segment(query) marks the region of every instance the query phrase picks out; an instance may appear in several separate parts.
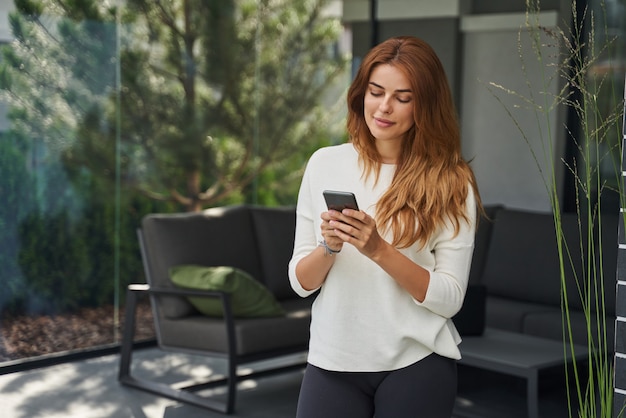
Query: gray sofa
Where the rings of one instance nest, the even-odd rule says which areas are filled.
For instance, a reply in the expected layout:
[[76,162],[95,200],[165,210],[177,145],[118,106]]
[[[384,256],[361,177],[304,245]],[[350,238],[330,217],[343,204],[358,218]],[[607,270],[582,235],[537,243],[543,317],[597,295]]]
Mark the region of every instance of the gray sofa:
[[[486,287],[485,325],[489,327],[563,341],[559,259],[556,244],[553,214],[510,209],[500,206],[486,208],[491,221],[482,220],[477,232],[475,249],[469,285]],[[583,278],[581,251],[587,252],[586,226],[580,225],[576,213],[563,213],[562,226],[566,242],[575,262],[573,267],[566,261],[566,283],[568,288],[572,335],[575,343],[587,345],[587,328],[575,278]],[[615,298],[616,283],[618,213],[602,214],[602,247],[603,257],[605,314],[607,325],[607,347],[612,350],[614,339]],[[589,272],[599,272],[600,264],[596,257],[596,265],[590,267]],[[593,304],[590,310],[594,316],[598,307]],[[597,252],[599,248],[598,242],[593,242]],[[579,230],[584,232],[581,240]]]

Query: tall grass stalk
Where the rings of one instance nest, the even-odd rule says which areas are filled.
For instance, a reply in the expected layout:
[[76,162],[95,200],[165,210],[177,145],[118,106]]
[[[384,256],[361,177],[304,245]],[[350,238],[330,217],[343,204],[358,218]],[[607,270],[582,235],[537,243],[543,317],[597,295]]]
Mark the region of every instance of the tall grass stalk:
[[[561,28],[545,28],[539,23],[540,11],[538,0],[526,0],[526,21],[518,36],[520,58],[528,92],[522,94],[495,83],[488,83],[492,94],[500,102],[527,144],[540,172],[549,197],[554,219],[555,233],[561,273],[561,303],[563,322],[564,355],[575,355],[570,306],[575,297],[581,300],[586,323],[588,356],[586,362],[574,363],[571,368],[565,367],[569,415],[587,418],[613,418],[613,347],[609,347],[607,330],[613,323],[607,323],[605,292],[605,286],[615,286],[615,277],[606,277],[603,269],[602,226],[601,196],[609,191],[618,193],[623,208],[624,200],[619,159],[613,156],[622,156],[620,123],[624,110],[624,100],[614,93],[617,89],[610,74],[613,68],[610,58],[616,39],[597,39],[596,21],[606,22],[606,15],[598,19],[587,9],[579,16],[576,1],[572,2],[572,24],[567,23]],[[556,136],[551,124],[552,113],[565,109],[574,110],[581,124],[578,132],[568,131],[568,138],[578,148],[578,157],[571,161],[557,160],[554,155]],[[576,242],[567,242],[562,225],[558,178],[562,168],[561,163],[576,181],[575,196],[579,238]],[[540,146],[533,145],[523,125],[517,120],[510,106],[503,101],[498,92],[515,96],[521,106],[533,112],[540,138]],[[527,70],[528,59],[523,52],[522,43],[525,36],[529,36],[534,56],[542,68],[540,86],[530,79]],[[601,89],[613,92],[608,111],[599,104]],[[601,175],[601,164],[613,165],[615,178],[607,178]],[[596,70],[601,58],[609,56],[608,71],[599,75]],[[574,288],[568,284],[566,272],[571,269],[576,278]],[[581,259],[574,259],[574,245],[579,246]],[[554,50],[558,51],[558,57],[544,55]],[[614,245],[618,246],[616,230]]]

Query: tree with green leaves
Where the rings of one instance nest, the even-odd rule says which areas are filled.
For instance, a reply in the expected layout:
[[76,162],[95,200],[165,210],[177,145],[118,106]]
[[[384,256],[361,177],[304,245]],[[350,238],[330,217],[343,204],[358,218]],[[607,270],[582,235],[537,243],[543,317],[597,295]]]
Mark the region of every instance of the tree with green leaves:
[[256,178],[264,178],[279,182],[303,164],[302,152],[326,139],[338,113],[331,100],[324,104],[320,100],[340,76],[346,74],[346,60],[335,48],[342,27],[337,19],[325,15],[326,0],[126,0],[121,7],[115,2],[96,0],[15,0],[16,9],[9,21],[16,41],[3,49],[4,63],[0,71],[0,88],[10,101],[13,127],[57,152],[72,176],[94,176],[109,186],[119,173],[122,184],[160,201],[175,202],[191,212],[215,204],[244,200]]

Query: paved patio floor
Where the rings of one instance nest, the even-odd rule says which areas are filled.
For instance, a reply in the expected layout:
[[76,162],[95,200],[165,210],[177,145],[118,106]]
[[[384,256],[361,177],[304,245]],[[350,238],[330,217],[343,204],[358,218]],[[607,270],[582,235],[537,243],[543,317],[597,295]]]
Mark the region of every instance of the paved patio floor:
[[[59,364],[54,366],[0,375],[0,417],[7,418],[202,418],[224,417],[224,415],[184,404],[120,385],[117,380],[119,355],[108,355],[102,357]],[[454,418],[520,418],[525,416],[525,383],[519,379],[473,369],[459,367],[459,392]],[[302,371],[294,371],[279,375],[242,381],[238,394],[236,412],[232,417],[261,418],[294,418]],[[194,356],[166,353],[154,348],[135,350],[136,374],[169,382],[183,376],[189,379],[201,379],[216,373],[221,374],[224,366],[218,361]],[[551,418],[568,417],[561,373],[542,377],[540,385],[540,409],[542,417]],[[220,396],[220,389],[214,389],[206,396]],[[299,360],[295,357],[289,360]]]

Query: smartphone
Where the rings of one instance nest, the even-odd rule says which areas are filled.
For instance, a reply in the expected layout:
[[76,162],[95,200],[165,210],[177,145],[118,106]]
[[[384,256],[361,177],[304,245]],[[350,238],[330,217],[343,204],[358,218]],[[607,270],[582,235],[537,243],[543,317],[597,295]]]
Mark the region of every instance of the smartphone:
[[355,195],[350,192],[328,190],[324,190],[323,193],[328,209],[336,210],[340,212],[346,208],[357,210],[359,210]]

